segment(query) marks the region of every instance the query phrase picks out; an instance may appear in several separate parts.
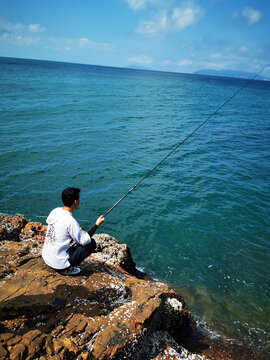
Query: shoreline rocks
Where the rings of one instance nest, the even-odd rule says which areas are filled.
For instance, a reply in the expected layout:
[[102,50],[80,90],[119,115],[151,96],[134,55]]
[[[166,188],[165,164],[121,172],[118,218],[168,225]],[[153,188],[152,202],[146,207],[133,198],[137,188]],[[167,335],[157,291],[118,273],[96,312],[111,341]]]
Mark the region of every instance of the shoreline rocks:
[[64,276],[48,267],[41,258],[41,251],[47,226],[37,222],[29,222],[22,216],[0,215],[0,359],[51,359],[55,360],[66,359],[103,359],[162,360],[191,359],[195,360],[212,359],[239,359],[230,356],[217,346],[201,337],[192,329],[190,312],[180,294],[165,284],[157,282],[137,270],[127,245],[122,244],[107,234],[98,234],[94,235],[98,250],[81,264],[81,273],[77,276]]

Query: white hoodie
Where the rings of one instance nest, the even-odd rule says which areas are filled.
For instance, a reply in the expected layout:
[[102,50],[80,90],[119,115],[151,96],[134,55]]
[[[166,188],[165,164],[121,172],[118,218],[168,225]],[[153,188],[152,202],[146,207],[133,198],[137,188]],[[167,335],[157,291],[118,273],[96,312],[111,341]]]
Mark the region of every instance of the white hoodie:
[[85,245],[91,242],[89,234],[81,229],[77,221],[73,218],[72,213],[69,212],[60,207],[58,207],[51,211],[46,221],[48,224],[45,240],[42,252],[42,257],[46,264],[55,269],[64,269],[70,266],[70,264],[68,260],[69,256],[68,251],[72,239],[76,241],[82,245]]

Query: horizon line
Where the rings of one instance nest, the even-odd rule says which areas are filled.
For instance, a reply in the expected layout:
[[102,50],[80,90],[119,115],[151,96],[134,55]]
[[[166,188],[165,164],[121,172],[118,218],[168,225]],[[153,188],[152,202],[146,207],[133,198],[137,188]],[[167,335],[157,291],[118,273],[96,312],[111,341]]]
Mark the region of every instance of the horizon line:
[[[251,76],[257,73],[255,72],[249,72],[240,70],[236,70],[228,69],[230,70],[222,69],[218,70],[212,69],[203,69],[197,70],[192,73],[186,73],[173,71],[142,68],[138,65],[115,66],[109,65],[90,64],[84,63],[67,61],[57,60],[53,60],[43,59],[18,57],[6,56],[0,56],[0,58],[12,59],[37,61],[52,62],[67,64],[81,65],[86,66],[90,66],[103,67],[119,69],[142,71],[146,71],[164,73],[176,74],[183,75],[209,77],[227,78],[238,79],[242,80],[245,79],[250,79],[247,77],[240,77],[236,76],[212,74],[199,74],[196,72],[203,71],[215,71],[213,72],[224,71],[242,72]],[[264,81],[269,82],[270,78],[266,77],[262,79],[254,79],[254,81]]]

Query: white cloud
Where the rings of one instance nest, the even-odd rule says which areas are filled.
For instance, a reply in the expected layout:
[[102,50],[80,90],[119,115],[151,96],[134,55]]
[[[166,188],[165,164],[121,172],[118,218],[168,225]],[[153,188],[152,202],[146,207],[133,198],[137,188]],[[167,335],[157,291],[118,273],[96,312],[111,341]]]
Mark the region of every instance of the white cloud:
[[69,51],[72,49],[68,46],[64,46],[66,47],[58,47],[54,49],[57,51],[61,51],[61,52],[65,51]]
[[241,57],[230,55],[227,56],[222,56],[221,59],[215,59],[208,61],[207,60],[203,61],[198,61],[197,64],[202,68],[208,68],[216,70],[228,69],[232,69],[232,70],[236,68],[236,64],[237,64],[241,63],[243,59],[247,59],[243,57]]
[[135,31],[140,34],[148,36],[155,36],[159,33],[166,30],[168,22],[166,11],[160,11],[156,13],[156,14],[152,19],[147,21],[143,21],[140,23]]
[[147,0],[125,0],[133,10],[138,10],[144,8],[146,6]]
[[10,33],[40,33],[45,31],[46,29],[40,25],[38,24],[34,24],[26,25],[19,23],[12,23],[2,18],[1,20],[0,18],[0,31]]
[[14,32],[19,32],[24,31],[26,27],[23,25],[19,23],[13,24],[2,18],[0,18],[0,31],[5,32],[9,32],[7,33]]
[[210,57],[211,58],[216,59],[217,58],[221,58],[221,54],[219,53],[213,53],[215,54],[211,54]]
[[149,4],[156,4],[160,3],[160,0],[125,0],[123,1],[127,2],[131,9],[135,10],[139,10],[143,9]]
[[100,51],[115,51],[114,47],[110,44],[106,43],[98,43],[91,40],[83,37],[79,39],[71,38],[61,38],[51,37],[47,36],[46,32],[46,28],[41,26],[40,24],[34,24],[26,25],[19,23],[12,23],[0,17],[0,44],[21,46],[26,45],[34,45],[39,44],[44,47],[53,49],[57,51],[70,51],[75,48],[75,49],[82,48],[95,50]]
[[235,18],[244,18],[250,26],[260,21],[264,15],[263,13],[258,10],[249,7],[245,7],[241,12],[235,11],[232,13],[232,17]]
[[170,65],[183,67],[184,66],[192,65],[193,63],[193,61],[189,59],[185,59],[178,61],[179,62],[168,60],[164,60],[162,63],[162,65]]
[[241,46],[239,50],[242,52],[245,52],[249,49],[245,46]]
[[220,70],[226,68],[224,69],[228,68],[227,63],[223,62],[224,63],[218,62],[212,62],[203,61],[199,62],[200,66],[205,67],[203,68],[208,68],[216,70]]
[[170,60],[165,60],[161,63],[164,65],[173,65],[174,63]]
[[261,20],[261,19],[264,15],[263,13],[257,10],[253,9],[249,7],[245,7],[242,12],[242,16],[247,20],[249,25],[255,24],[256,23]]
[[81,38],[78,40],[71,40],[71,41],[75,47],[82,48],[91,49],[109,51],[113,51],[115,50],[113,46],[107,43],[97,43],[87,38]]
[[140,56],[135,56],[128,59],[128,63],[129,62],[133,64],[135,64],[146,65],[152,63],[153,59],[146,55],[138,55]]
[[32,33],[40,33],[45,31],[46,29],[38,24],[31,24],[28,26],[28,30]]
[[40,33],[45,32],[45,28],[38,24],[34,24],[26,25],[19,23],[12,23],[2,18],[0,20],[0,32],[1,34],[0,39],[1,43],[7,44],[11,44],[19,46],[26,45],[33,45],[39,43],[41,39],[37,34]]
[[199,6],[194,5],[191,1],[180,7],[177,7],[173,10],[171,18],[174,26],[177,29],[183,29],[194,24],[198,22],[201,17],[203,17],[204,13],[204,9],[203,9]]
[[103,43],[98,43],[93,41],[88,38],[78,38],[80,39],[72,38],[60,38],[52,37],[47,39],[46,40],[46,47],[49,48],[53,49],[57,51],[70,51],[78,49],[86,49],[98,51],[115,51],[115,49],[111,44]]
[[6,45],[9,44],[20,46],[27,45],[34,45],[40,42],[40,38],[35,36],[34,37],[29,35],[22,34],[22,35],[14,33],[10,33],[6,32],[0,36],[0,45],[1,43]]
[[192,1],[183,2],[181,6],[173,8],[170,10],[158,10],[154,16],[150,20],[142,21],[138,26],[135,31],[140,34],[151,37],[153,37],[165,32],[173,32],[177,31],[182,30],[187,27],[196,24],[204,15],[204,9],[199,6],[194,5]]
[[192,60],[184,59],[186,60],[179,61],[178,64],[180,66],[184,66],[191,65],[192,64]]

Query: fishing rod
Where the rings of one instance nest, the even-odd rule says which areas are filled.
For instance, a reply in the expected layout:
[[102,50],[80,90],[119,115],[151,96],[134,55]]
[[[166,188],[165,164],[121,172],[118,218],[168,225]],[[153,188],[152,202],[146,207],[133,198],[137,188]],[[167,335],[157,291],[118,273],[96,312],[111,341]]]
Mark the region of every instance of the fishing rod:
[[246,87],[258,76],[269,67],[270,64],[267,64],[264,68],[257,73],[251,78],[246,81],[232,96],[228,99],[215,111],[205,120],[196,128],[183,140],[168,153],[159,163],[155,166],[137,183],[123,196],[110,208],[109,208],[103,216],[105,217],[118,205],[139,185],[158,167],[170,156],[181,146],[208,121],[237,95]]

